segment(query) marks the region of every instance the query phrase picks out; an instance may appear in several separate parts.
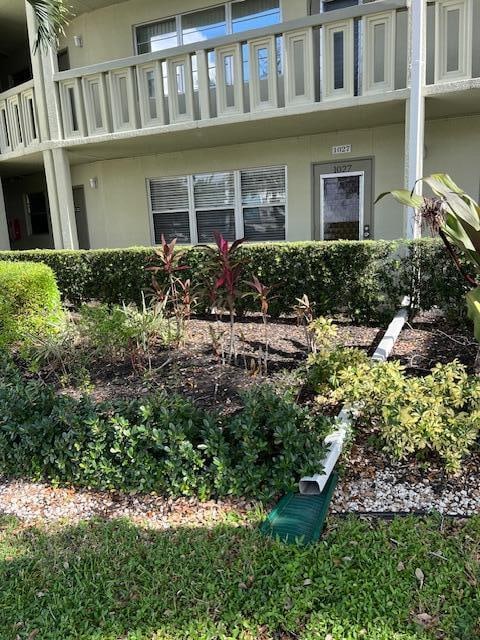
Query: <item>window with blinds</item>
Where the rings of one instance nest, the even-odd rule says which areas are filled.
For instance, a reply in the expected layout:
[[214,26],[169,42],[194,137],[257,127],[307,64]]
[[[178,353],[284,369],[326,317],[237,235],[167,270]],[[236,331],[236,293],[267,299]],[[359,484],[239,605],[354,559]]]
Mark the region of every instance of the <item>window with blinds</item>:
[[213,231],[218,231],[228,240],[235,240],[235,210],[234,173],[229,171],[224,173],[217,173],[197,175],[193,176],[194,202],[196,217],[198,242],[211,242],[213,235]]
[[175,17],[171,19],[165,20],[136,27],[137,54],[140,54],[172,48],[178,46],[178,37]]
[[151,209],[153,221],[154,241],[159,244],[162,233],[168,240],[177,237],[179,243],[213,242],[213,231],[218,231],[227,239],[232,241],[236,238],[244,237],[249,241],[280,241],[285,239],[286,191],[286,168],[281,166],[250,169],[238,171],[197,174],[191,176],[169,177],[149,180]]
[[285,240],[286,181],[285,176],[285,167],[266,167],[241,171],[241,196],[244,227],[244,236],[247,241],[262,241]]
[[154,240],[156,244],[160,244],[162,235],[169,241],[176,237],[179,243],[189,244],[191,240],[189,218],[189,200],[188,181],[186,176],[180,177],[167,177],[149,180],[150,199],[153,224]]

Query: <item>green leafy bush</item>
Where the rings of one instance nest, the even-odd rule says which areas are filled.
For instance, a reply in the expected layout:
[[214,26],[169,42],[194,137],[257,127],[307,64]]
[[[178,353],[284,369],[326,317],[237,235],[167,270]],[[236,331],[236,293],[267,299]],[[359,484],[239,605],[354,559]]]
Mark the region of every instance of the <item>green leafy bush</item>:
[[271,495],[274,489],[282,485],[282,490],[292,490],[300,477],[321,471],[320,466],[323,450],[323,441],[331,429],[331,421],[307,408],[297,405],[290,394],[279,395],[267,384],[243,395],[244,407],[224,429],[224,435],[231,451],[230,468],[227,472],[228,493],[236,495]]
[[29,336],[36,335],[45,335],[53,331],[62,319],[63,315],[59,291],[52,269],[45,265],[26,262],[8,262],[0,262],[0,347],[6,347],[21,341],[28,340]]
[[332,391],[338,388],[344,381],[347,375],[353,371],[356,372],[360,366],[369,366],[370,360],[367,354],[363,351],[356,348],[342,347],[337,346],[329,350],[323,351],[319,353],[310,355],[307,361],[307,383],[319,396],[319,402],[338,401],[339,398],[333,395]]
[[[343,311],[355,321],[376,322],[387,320],[397,307],[400,295],[411,294],[421,310],[437,306],[460,320],[464,319],[464,285],[440,241],[425,239],[413,242],[404,241],[390,242],[380,241],[358,242],[353,241],[246,244],[239,249],[239,257],[246,260],[244,279],[251,282],[254,275],[266,286],[281,285],[281,294],[271,301],[269,312],[274,316],[291,312],[297,298],[305,293],[315,305],[316,315],[330,315]],[[94,299],[109,304],[141,303],[141,289],[148,290],[151,285],[151,274],[144,268],[152,263],[152,248],[129,248],[123,249],[80,251],[50,251],[0,252],[0,260],[26,260],[45,263],[54,270],[63,297],[78,306]],[[191,280],[193,287],[198,286],[198,276],[205,264],[206,252],[198,248],[189,248],[183,253],[182,262],[190,267],[182,273]],[[257,303],[252,296],[239,300],[237,311],[257,310]]]
[[110,307],[104,304],[83,305],[80,310],[79,331],[84,340],[86,349],[90,348],[97,356],[113,360],[124,357],[128,354],[133,360],[139,357],[145,358],[150,356],[152,344],[156,341],[168,346],[173,340],[178,340],[177,329],[170,321],[164,317],[159,306],[149,308],[144,304],[140,310],[134,304]]
[[354,363],[340,371],[334,385],[337,389],[334,393],[337,400],[358,406],[362,422],[378,428],[385,450],[397,458],[401,459],[413,454],[421,456],[431,451],[444,461],[448,472],[459,472],[462,459],[469,451],[480,433],[480,379],[476,376],[469,376],[463,365],[455,361],[448,364],[437,364],[429,375],[419,378],[405,375],[404,368],[397,362],[378,363],[366,362]]
[[289,396],[278,395],[269,387],[260,387],[244,395],[244,408],[234,416],[224,416],[199,410],[192,402],[176,396],[162,394],[149,399],[96,404],[89,398],[76,399],[56,393],[53,388],[37,380],[26,381],[12,362],[4,362],[0,370],[0,474],[4,474],[105,489],[132,491],[155,491],[165,495],[210,497],[231,495],[269,498],[278,493],[291,489],[302,473],[316,469],[323,456],[323,438],[331,422],[320,415],[313,415],[295,404]]

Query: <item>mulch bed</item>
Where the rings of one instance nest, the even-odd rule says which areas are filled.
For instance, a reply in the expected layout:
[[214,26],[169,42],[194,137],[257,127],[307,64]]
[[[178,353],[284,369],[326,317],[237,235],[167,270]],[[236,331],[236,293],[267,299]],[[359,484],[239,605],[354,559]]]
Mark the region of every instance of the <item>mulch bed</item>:
[[[129,362],[98,362],[90,368],[90,393],[95,400],[141,397],[162,390],[172,393],[179,393],[193,400],[201,407],[233,410],[238,407],[241,392],[268,379],[274,380],[299,367],[307,358],[307,344],[304,330],[291,317],[269,323],[269,352],[267,376],[259,371],[258,362],[259,351],[264,351],[264,328],[260,317],[249,316],[236,323],[237,358],[235,363],[229,363],[214,353],[211,334],[223,335],[224,344],[228,342],[229,326],[227,322],[217,322],[207,319],[193,319],[189,322],[188,333],[184,345],[170,351],[159,349],[154,355],[151,372],[136,372]],[[422,317],[403,330],[392,356],[404,363],[412,375],[424,375],[437,362],[448,362],[457,358],[471,370],[476,355],[476,343],[468,332],[450,328],[440,319]],[[337,319],[338,343],[344,346],[361,348],[371,356],[383,335],[383,328],[356,326]],[[61,390],[77,397],[82,391],[74,384]]]
[[[221,358],[213,353],[211,331],[224,332],[224,341],[228,340],[229,323],[219,323],[206,319],[192,319],[184,346],[170,351],[160,350],[154,354],[152,373],[135,371],[129,362],[114,363],[98,362],[90,371],[91,394],[95,400],[141,397],[159,390],[185,395],[204,408],[234,411],[240,406],[240,392],[267,379],[274,382],[303,363],[308,355],[304,330],[289,318],[269,323],[269,370],[267,376],[258,372],[258,351],[264,348],[264,328],[260,317],[248,316],[236,322],[238,361],[234,364],[222,363]],[[452,514],[472,514],[480,511],[480,490],[478,486],[479,451],[474,451],[463,466],[461,475],[455,478],[447,477],[441,464],[430,459],[424,464],[415,460],[396,463],[371,444],[368,430],[360,431],[345,462],[344,472],[332,506],[335,512],[401,512],[434,510]],[[213,521],[230,511],[243,514],[250,508],[246,501],[200,504],[195,500],[169,500],[154,496],[135,496],[68,489],[56,489],[43,485],[0,478],[0,512],[11,513],[28,520],[89,517],[94,516],[147,518],[163,529],[194,518],[202,524]],[[427,314],[410,322],[400,336],[392,356],[400,360],[412,375],[425,375],[436,362],[446,363],[457,359],[472,371],[477,345],[468,331],[448,326],[441,317]],[[362,348],[371,356],[383,335],[383,328],[359,326],[337,319],[338,343],[345,346]],[[82,391],[73,384],[59,392],[78,396]]]

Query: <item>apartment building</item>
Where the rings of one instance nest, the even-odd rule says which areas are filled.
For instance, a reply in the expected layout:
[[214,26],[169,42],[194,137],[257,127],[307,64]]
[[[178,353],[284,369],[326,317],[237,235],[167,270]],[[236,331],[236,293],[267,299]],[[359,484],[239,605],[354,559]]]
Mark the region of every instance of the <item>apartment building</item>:
[[411,212],[388,200],[374,205],[376,195],[435,171],[447,171],[477,198],[480,182],[480,0],[164,0],[69,0],[73,14],[56,50],[33,52],[36,27],[31,7],[22,0],[0,0],[0,247],[13,249],[122,247],[158,243],[162,233],[185,243],[206,242],[217,228],[228,238],[245,237],[247,241],[394,238],[420,234]]

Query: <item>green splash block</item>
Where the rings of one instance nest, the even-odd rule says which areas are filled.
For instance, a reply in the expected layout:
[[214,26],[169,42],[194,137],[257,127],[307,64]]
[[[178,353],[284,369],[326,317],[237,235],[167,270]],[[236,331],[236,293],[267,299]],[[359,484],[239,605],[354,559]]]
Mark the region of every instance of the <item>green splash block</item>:
[[317,542],[321,536],[334,490],[339,476],[334,472],[330,477],[322,493],[318,495],[303,495],[295,493],[289,493],[283,497],[261,525],[260,530],[264,535],[277,539],[287,544],[300,544],[305,545]]

